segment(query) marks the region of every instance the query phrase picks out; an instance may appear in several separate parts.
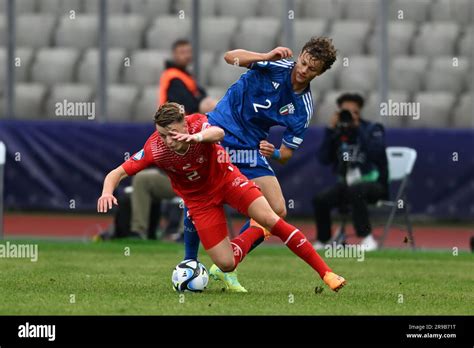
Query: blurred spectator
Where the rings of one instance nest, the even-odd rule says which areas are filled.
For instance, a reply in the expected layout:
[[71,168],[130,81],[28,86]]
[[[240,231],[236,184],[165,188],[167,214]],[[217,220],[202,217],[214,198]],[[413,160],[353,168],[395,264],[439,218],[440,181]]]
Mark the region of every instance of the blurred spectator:
[[338,181],[336,185],[323,192],[316,195],[313,201],[315,218],[317,227],[317,239],[314,245],[315,249],[322,249],[331,239],[331,210],[336,207],[343,211],[351,211],[353,225],[358,236],[363,238],[361,244],[366,251],[375,250],[378,246],[372,235],[371,225],[369,220],[368,205],[388,197],[388,166],[387,162],[384,129],[381,124],[369,122],[361,118],[361,110],[364,104],[364,98],[357,94],[343,94],[337,98],[338,111],[334,113],[327,128],[320,148],[318,152],[318,158],[321,163],[328,165],[332,165],[338,177]]
[[[180,233],[179,229],[182,218],[182,208],[172,200],[176,197],[171,185],[169,178],[156,169],[148,169],[139,173],[132,178],[132,187],[127,188],[124,193],[118,199],[118,208],[115,213],[113,227],[107,231],[94,237],[95,240],[104,240],[120,238],[156,239],[160,221],[162,214],[162,210],[167,210],[168,222],[162,237],[167,236],[177,239]],[[170,200],[168,205],[163,209],[162,200]]]
[[184,106],[185,114],[200,113],[206,113],[212,111],[216,105],[217,101],[207,96],[206,92],[195,80],[188,70],[188,66],[192,63],[193,57],[192,47],[189,40],[181,39],[172,44],[172,51],[173,61],[166,61],[166,68],[160,77],[158,101],[160,105],[168,101],[175,102]]

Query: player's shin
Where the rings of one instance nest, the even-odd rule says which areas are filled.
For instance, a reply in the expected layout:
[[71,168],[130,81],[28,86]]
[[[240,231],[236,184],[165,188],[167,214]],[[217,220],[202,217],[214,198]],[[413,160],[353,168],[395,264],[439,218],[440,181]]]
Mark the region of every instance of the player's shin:
[[233,250],[234,258],[234,270],[237,266],[244,258],[251,249],[253,244],[258,240],[264,237],[264,230],[258,227],[251,226],[238,236],[231,241],[231,245]]
[[[263,237],[258,239],[252,244],[252,245],[249,251],[249,252],[256,248],[259,245],[263,242],[265,238]],[[246,222],[242,227],[239,233],[240,234],[241,234],[247,230],[250,226],[251,225],[251,221],[250,219],[246,221]]]
[[295,227],[289,224],[282,219],[279,219],[277,223],[272,227],[271,233],[281,239],[289,249],[316,270],[322,279],[325,277],[326,272],[332,272],[329,267],[313,248],[311,244],[306,238],[302,232],[301,232]]

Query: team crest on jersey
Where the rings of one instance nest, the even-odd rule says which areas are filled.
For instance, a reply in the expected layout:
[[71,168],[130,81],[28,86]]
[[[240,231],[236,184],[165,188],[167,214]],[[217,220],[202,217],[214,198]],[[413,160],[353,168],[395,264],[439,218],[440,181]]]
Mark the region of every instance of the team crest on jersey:
[[201,164],[205,161],[204,155],[203,157],[202,155],[196,159],[197,162]]
[[236,187],[244,180],[240,177],[238,177],[234,179],[232,183],[233,188],[234,187]]
[[295,108],[293,104],[291,103],[288,104],[280,108],[279,113],[282,115],[294,114]]
[[137,160],[141,160],[144,156],[144,149],[142,149],[133,156],[133,159],[139,161]]

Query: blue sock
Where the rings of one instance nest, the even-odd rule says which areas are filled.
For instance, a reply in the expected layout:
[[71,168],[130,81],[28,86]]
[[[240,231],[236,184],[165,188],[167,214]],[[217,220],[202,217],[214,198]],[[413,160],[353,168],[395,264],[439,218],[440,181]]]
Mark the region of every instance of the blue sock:
[[[254,242],[251,247],[249,251],[249,252],[251,251],[259,245],[264,241],[264,238],[262,237]],[[247,220],[247,221],[242,227],[239,233],[240,234],[241,234],[250,227],[250,220]]]
[[241,229],[239,233],[240,234],[241,234],[247,229],[250,227],[250,220],[247,220],[246,222]]
[[185,253],[184,260],[191,259],[197,260],[200,240],[196,229],[190,218],[187,216],[188,210],[185,206],[184,208],[184,235]]

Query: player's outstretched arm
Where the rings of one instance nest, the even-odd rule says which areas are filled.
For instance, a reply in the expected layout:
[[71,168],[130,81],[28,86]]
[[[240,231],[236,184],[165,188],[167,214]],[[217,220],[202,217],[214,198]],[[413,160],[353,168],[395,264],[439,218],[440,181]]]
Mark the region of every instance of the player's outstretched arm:
[[225,134],[224,130],[221,128],[216,126],[212,126],[198,133],[192,134],[183,133],[179,133],[171,131],[170,132],[174,140],[191,143],[190,142],[198,143],[196,142],[213,143],[218,143],[224,138]]
[[98,200],[97,209],[99,213],[105,213],[112,208],[113,204],[118,205],[117,199],[113,196],[113,192],[118,185],[122,179],[128,176],[124,169],[120,166],[108,173],[104,180],[103,190],[101,196]]
[[292,50],[286,47],[278,47],[267,53],[260,53],[249,51],[242,49],[238,49],[229,51],[223,56],[226,62],[231,65],[237,65],[243,67],[248,67],[252,63],[262,61],[276,61],[282,59],[289,58],[293,56]]
[[270,158],[277,160],[280,164],[285,164],[290,160],[293,155],[294,150],[293,150],[282,144],[279,150],[275,149],[275,146],[267,141],[263,139],[260,143],[260,151],[265,157]]

